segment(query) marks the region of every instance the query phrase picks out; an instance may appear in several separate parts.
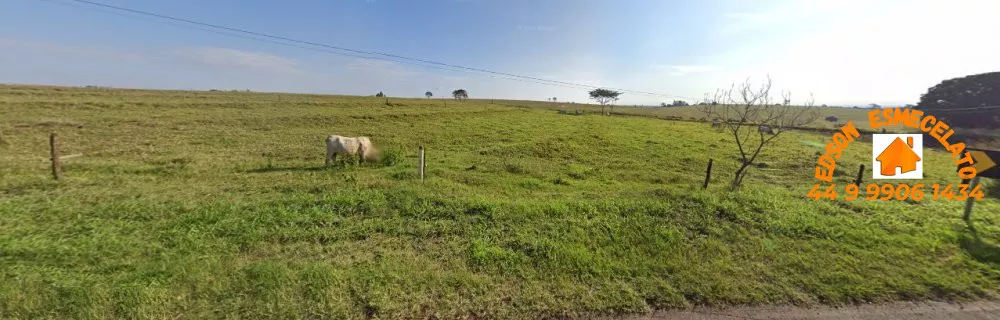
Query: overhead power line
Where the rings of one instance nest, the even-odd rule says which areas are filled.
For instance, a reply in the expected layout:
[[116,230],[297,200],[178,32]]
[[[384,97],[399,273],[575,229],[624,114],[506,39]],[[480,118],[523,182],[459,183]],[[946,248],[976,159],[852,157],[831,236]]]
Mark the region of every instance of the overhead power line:
[[[407,61],[401,61],[393,59],[380,57],[374,57],[351,53],[328,50],[323,48],[311,47],[290,43],[282,42],[270,39],[256,37],[205,28],[193,25],[177,23],[169,20],[144,20],[168,25],[213,33],[228,36],[294,47],[303,49],[344,56],[361,58],[366,59],[375,59],[408,64],[449,71],[459,72],[464,71],[437,65],[430,65]],[[51,3],[116,15],[124,17],[143,20],[140,16],[136,16],[117,11],[105,10],[100,8],[89,6],[83,6],[52,0],[40,0]],[[485,75],[495,78],[530,83],[557,86],[578,89],[590,89],[590,87],[573,86],[553,83],[546,83],[524,79],[505,77],[492,74]]]
[[984,106],[980,107],[960,108],[944,108],[922,109],[918,110],[925,111],[944,111],[948,112],[959,111],[966,111],[987,110],[1000,109],[1000,106]]
[[[66,0],[91,6],[166,20],[176,22],[210,28],[215,30],[200,28],[194,29],[230,36],[282,45],[287,45],[304,49],[315,50],[319,47],[339,51],[319,50],[320,51],[335,54],[373,59],[377,59],[453,71],[469,71],[483,73],[493,76],[500,76],[505,79],[540,84],[580,89],[595,89],[604,87],[534,77],[446,63],[382,52],[361,50],[296,39],[238,28],[219,25],[170,16],[157,13],[111,5],[103,3],[85,0]],[[617,88],[606,88],[626,93],[697,100],[696,98],[668,94]],[[48,0],[42,0],[50,2],[64,4],[56,1]],[[167,23],[174,26],[182,26],[174,23]],[[304,47],[299,45],[307,45],[312,47]],[[224,30],[229,32],[221,32],[217,30]],[[284,42],[273,41],[271,40],[279,40]],[[248,35],[253,37],[243,36]]]

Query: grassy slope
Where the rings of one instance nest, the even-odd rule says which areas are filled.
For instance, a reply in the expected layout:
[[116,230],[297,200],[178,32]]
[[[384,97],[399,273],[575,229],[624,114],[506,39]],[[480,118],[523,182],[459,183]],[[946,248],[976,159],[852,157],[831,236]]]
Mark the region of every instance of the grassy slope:
[[[998,201],[977,203],[978,241],[960,220],[961,202],[927,201],[917,203],[804,201],[818,149],[806,143],[826,141],[822,136],[791,133],[763,156],[767,166],[753,171],[745,189],[737,193],[723,191],[735,163],[732,141],[702,124],[641,118],[560,115],[550,110],[422,100],[394,100],[392,108],[373,98],[233,93],[162,92],[0,87],[0,124],[10,145],[0,147],[0,316],[5,317],[262,317],[385,318],[477,315],[482,317],[528,318],[602,312],[635,312],[694,304],[843,303],[900,299],[950,298],[965,299],[996,295],[1000,279]],[[323,136],[332,133],[369,136],[384,149],[404,156],[395,166],[351,166],[322,170]],[[47,132],[60,132],[64,154],[86,153],[66,162],[64,182],[51,182],[47,169]],[[928,182],[955,183],[954,170],[947,155],[926,150]],[[849,181],[859,164],[869,162],[870,145],[855,142],[846,153],[839,182]],[[428,145],[429,181],[416,181],[415,151],[418,144]],[[716,159],[715,182],[707,191],[698,189],[708,157]]]
[[[870,128],[867,112],[871,109],[859,109],[839,107],[817,107],[820,117],[804,127],[828,129],[839,128],[841,124],[851,121],[859,127]],[[642,107],[620,106],[609,106],[607,110],[620,114],[645,116],[663,118],[676,117],[680,120],[689,121],[699,121],[706,116],[698,106],[670,107]],[[485,103],[492,102],[496,104],[502,104],[516,106],[541,107],[555,109],[566,109],[572,112],[577,109],[592,112],[600,112],[601,108],[599,105],[543,102],[539,101],[504,100],[479,100]],[[887,128],[887,131],[908,131],[904,126],[896,128]],[[835,122],[829,122],[824,119],[828,116],[834,116],[839,119]]]

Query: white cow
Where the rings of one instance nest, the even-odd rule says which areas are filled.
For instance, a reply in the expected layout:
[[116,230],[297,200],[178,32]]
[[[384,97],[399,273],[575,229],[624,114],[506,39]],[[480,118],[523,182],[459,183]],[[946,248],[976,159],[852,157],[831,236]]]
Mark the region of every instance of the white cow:
[[326,154],[325,165],[328,167],[332,161],[336,161],[337,155],[342,154],[347,156],[359,155],[359,162],[370,161],[378,161],[379,155],[378,151],[376,150],[368,137],[348,137],[336,135],[331,135],[326,138],[327,153]]
[[721,121],[718,119],[714,119],[711,124],[712,129],[713,128],[717,128],[721,129],[721,125],[722,125]]

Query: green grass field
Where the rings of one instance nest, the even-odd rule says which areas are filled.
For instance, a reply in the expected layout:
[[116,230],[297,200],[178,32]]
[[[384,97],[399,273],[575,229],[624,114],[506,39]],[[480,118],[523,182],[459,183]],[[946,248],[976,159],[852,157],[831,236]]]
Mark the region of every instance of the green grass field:
[[[700,106],[666,107],[607,106],[607,111],[622,115],[630,115],[661,118],[672,118],[685,121],[709,121]],[[819,117],[813,121],[804,125],[805,127],[823,129],[836,129],[848,121],[853,121],[858,127],[871,128],[867,114],[872,109],[861,109],[837,107],[816,107]],[[496,104],[503,104],[512,106],[541,107],[555,109],[565,109],[571,112],[578,109],[585,112],[600,113],[601,109],[600,105],[531,101],[509,100],[484,100],[485,103],[491,101]],[[887,131],[909,131],[904,128],[887,128]],[[837,117],[837,121],[831,122],[824,119],[829,116]]]
[[[790,131],[765,153],[739,192],[726,190],[737,161],[732,139],[702,123],[635,117],[560,114],[547,108],[517,108],[481,101],[406,100],[335,96],[213,92],[152,91],[0,86],[0,126],[7,144],[0,146],[0,318],[41,318],[530,318],[632,313],[695,305],[840,304],[896,300],[988,298],[1000,294],[1000,203],[994,197],[977,203],[971,230],[960,218],[964,202],[946,200],[913,202],[807,200],[804,195],[815,182],[812,175],[824,136]],[[368,135],[384,151],[398,156],[398,162],[322,168],[325,135]],[[925,183],[958,183],[951,157],[938,151],[925,150]],[[836,183],[851,181],[860,163],[870,163],[871,145],[856,141],[841,160]],[[85,154],[65,162],[63,181],[52,181],[47,162],[49,132],[59,133],[63,154]],[[417,146],[427,146],[428,179],[417,179]],[[708,158],[714,158],[713,184],[705,191],[700,187]]]

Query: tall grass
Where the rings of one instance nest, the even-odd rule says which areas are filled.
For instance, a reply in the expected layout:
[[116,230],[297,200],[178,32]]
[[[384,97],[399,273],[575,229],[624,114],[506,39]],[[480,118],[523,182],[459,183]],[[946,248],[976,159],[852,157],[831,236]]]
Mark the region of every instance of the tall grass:
[[[0,121],[10,145],[0,150],[0,313],[4,318],[460,318],[533,318],[625,313],[694,305],[773,304],[835,304],[921,299],[973,299],[996,296],[1000,277],[998,203],[994,198],[977,203],[972,229],[960,220],[962,203],[945,201],[891,202],[805,200],[822,136],[792,132],[761,157],[766,166],[755,167],[741,192],[725,191],[737,164],[731,139],[703,124],[645,118],[566,115],[542,108],[517,108],[484,102],[392,99],[393,107],[375,98],[217,92],[137,91],[0,86]],[[368,135],[391,159],[378,164],[349,164],[323,169],[324,137],[329,134]],[[84,153],[64,164],[65,180],[51,182],[46,166],[48,132],[59,132],[65,154]],[[951,158],[945,153],[927,150],[925,182],[957,183]],[[858,165],[870,163],[871,146],[858,141],[841,157],[836,183],[850,182]],[[427,145],[428,180],[417,180],[416,148]],[[706,190],[700,188],[707,159],[714,158],[713,184]]]

